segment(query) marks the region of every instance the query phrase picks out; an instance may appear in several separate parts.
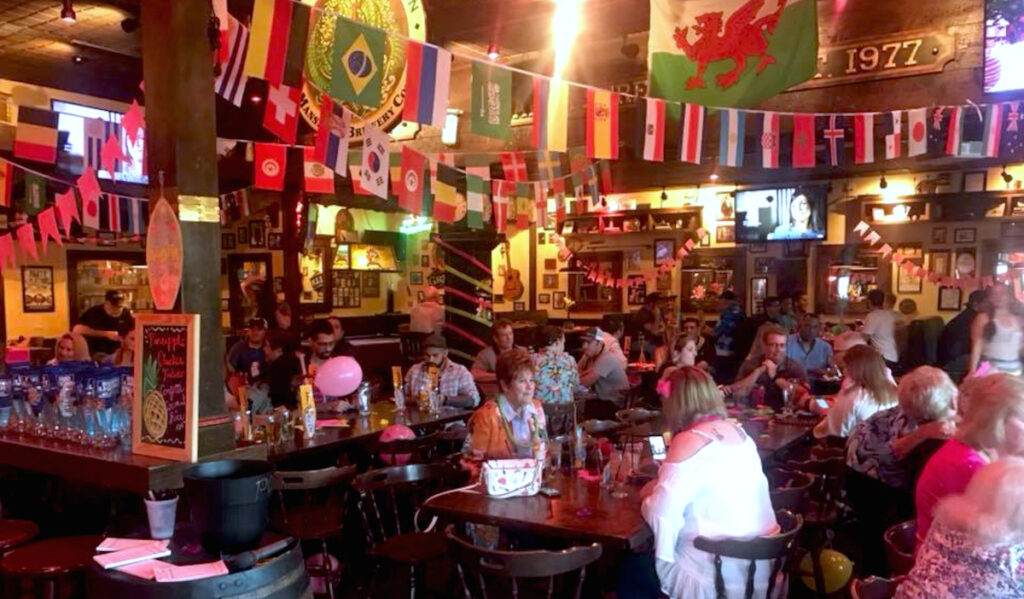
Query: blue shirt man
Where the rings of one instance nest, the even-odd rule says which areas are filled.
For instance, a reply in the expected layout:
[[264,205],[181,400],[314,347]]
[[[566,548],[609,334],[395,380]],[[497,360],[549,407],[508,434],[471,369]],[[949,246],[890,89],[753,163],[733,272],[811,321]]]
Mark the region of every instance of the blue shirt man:
[[810,374],[814,375],[821,374],[833,362],[833,351],[831,345],[820,338],[821,324],[817,315],[808,313],[802,317],[798,333],[789,335],[786,347],[786,359],[801,363]]

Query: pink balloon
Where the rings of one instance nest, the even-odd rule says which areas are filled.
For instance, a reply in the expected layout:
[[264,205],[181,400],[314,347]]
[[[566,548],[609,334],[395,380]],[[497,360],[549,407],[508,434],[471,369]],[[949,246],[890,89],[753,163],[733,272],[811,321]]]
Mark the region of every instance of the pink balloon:
[[357,389],[362,380],[362,370],[357,361],[351,357],[345,356],[340,356],[331,359],[324,363],[318,371],[314,382],[317,388],[327,397],[341,397],[349,395]]
[[[413,430],[404,425],[398,425],[397,424],[386,427],[382,432],[380,438],[381,444],[397,440],[409,440],[417,438]],[[407,463],[412,456],[409,454],[395,454],[385,453],[381,447],[380,457],[383,462],[390,465],[403,465]]]

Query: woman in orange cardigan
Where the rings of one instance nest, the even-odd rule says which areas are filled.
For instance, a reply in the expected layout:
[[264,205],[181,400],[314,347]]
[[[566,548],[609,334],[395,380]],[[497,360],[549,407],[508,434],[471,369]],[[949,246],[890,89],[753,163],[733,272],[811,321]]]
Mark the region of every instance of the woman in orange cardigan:
[[469,459],[477,462],[490,459],[525,458],[534,457],[536,449],[547,441],[546,422],[541,402],[534,398],[533,364],[530,354],[525,350],[516,348],[503,353],[497,358],[496,375],[499,391],[496,398],[488,400],[474,414],[468,424],[469,433],[466,443],[466,454]]

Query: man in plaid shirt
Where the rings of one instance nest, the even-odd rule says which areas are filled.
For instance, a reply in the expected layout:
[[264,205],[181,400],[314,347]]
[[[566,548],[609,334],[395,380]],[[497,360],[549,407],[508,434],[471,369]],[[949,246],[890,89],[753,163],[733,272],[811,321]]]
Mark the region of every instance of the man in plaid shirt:
[[432,370],[439,378],[439,390],[442,397],[442,404],[462,408],[475,408],[480,402],[480,396],[470,371],[465,367],[449,360],[446,339],[440,334],[434,333],[424,341],[425,360],[412,366],[407,373],[405,381],[406,397],[417,398],[421,391],[428,391],[432,384]]

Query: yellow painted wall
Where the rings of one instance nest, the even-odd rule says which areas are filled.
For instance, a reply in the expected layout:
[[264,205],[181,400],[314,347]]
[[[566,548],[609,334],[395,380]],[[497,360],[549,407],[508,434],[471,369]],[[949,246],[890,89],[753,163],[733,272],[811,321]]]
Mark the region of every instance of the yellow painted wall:
[[23,336],[27,338],[35,336],[52,337],[58,336],[69,330],[68,313],[68,294],[66,260],[66,252],[52,243],[48,246],[49,252],[45,255],[40,255],[39,261],[32,261],[30,265],[52,266],[54,271],[54,290],[55,308],[54,312],[36,313],[27,313],[23,312],[21,269],[21,264],[16,268],[5,268],[2,275],[3,279],[7,340],[13,340]]

